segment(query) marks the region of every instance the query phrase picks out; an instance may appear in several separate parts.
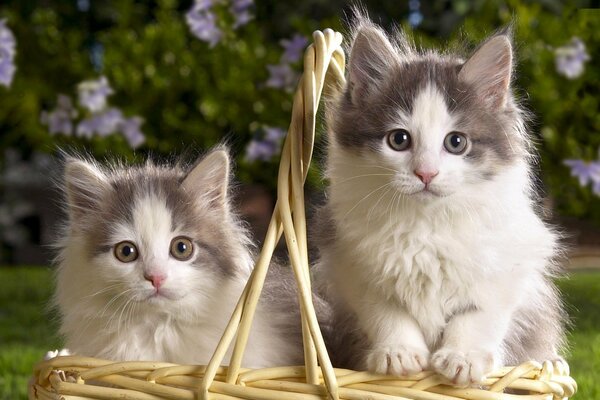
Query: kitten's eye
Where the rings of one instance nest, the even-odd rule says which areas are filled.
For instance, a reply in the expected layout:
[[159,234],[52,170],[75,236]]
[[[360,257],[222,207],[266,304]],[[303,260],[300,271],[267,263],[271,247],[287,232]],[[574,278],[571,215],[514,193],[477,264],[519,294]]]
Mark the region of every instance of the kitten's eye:
[[128,263],[134,261],[138,258],[138,252],[137,248],[134,243],[127,241],[123,241],[114,246],[114,254],[116,258],[120,261],[124,263]]
[[467,145],[467,139],[465,135],[459,132],[451,132],[444,138],[444,146],[447,151],[453,154],[459,155],[465,152]]
[[193,253],[193,245],[191,240],[186,237],[181,236],[175,238],[171,241],[170,250],[171,255],[178,260],[182,261],[189,260]]
[[394,130],[388,133],[388,143],[391,148],[397,151],[404,151],[410,148],[412,142],[411,137],[408,131],[404,129],[397,129],[399,130]]

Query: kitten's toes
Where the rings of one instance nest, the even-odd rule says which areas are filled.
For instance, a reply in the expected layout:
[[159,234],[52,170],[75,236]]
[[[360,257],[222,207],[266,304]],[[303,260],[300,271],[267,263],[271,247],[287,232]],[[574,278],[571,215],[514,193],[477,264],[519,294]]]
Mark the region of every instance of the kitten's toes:
[[44,360],[48,360],[54,358],[58,356],[68,356],[73,354],[68,350],[69,349],[64,348],[60,350],[49,351],[45,354],[44,359]]
[[446,377],[458,386],[464,387],[482,382],[486,375],[492,371],[494,367],[494,357],[492,353],[487,351],[473,351],[463,352],[458,350],[447,348],[442,348],[432,356],[431,363],[435,371]]
[[368,356],[366,361],[368,370],[379,374],[383,374],[401,376],[407,376],[416,374],[424,370],[428,367],[429,351],[405,346],[398,346],[396,347],[380,347],[372,350]]

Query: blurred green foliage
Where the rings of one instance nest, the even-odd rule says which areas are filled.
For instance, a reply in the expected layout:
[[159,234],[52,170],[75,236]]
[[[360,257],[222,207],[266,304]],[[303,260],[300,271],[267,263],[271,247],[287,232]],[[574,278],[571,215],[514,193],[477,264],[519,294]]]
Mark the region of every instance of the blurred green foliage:
[[[576,178],[570,176],[570,169],[562,163],[566,159],[598,160],[600,156],[600,119],[599,106],[600,70],[597,65],[600,52],[600,9],[577,9],[574,5],[562,7],[560,3],[544,2],[527,2],[508,1],[505,7],[498,8],[487,4],[465,19],[462,29],[464,35],[474,41],[484,38],[493,26],[506,26],[512,22],[514,26],[517,57],[517,72],[516,91],[526,107],[532,112],[530,131],[535,134],[540,158],[539,171],[558,213],[600,222],[600,196],[592,193],[589,187],[581,187]],[[583,41],[591,58],[581,76],[574,79],[568,79],[556,71],[554,49],[566,45],[575,36]]]
[[[144,158],[147,154],[167,155],[204,149],[226,139],[237,155],[239,178],[246,182],[258,182],[274,188],[277,158],[270,162],[249,162],[244,159],[244,149],[262,126],[287,127],[292,97],[289,92],[264,86],[268,78],[267,64],[278,64],[282,51],[279,41],[299,32],[308,36],[313,30],[326,28],[343,29],[343,21],[350,8],[350,1],[307,0],[302,2],[256,2],[253,21],[237,30],[226,30],[223,41],[212,48],[192,35],[185,21],[185,13],[192,6],[192,1],[160,0],[144,2],[126,1],[90,1],[88,11],[77,8],[78,1],[44,0],[6,0],[0,6],[0,18],[5,18],[17,39],[17,72],[11,88],[0,87],[0,152],[17,146],[26,157],[34,151],[55,152],[57,146],[79,146],[99,157],[116,154],[131,160]],[[600,15],[597,10],[577,10],[588,5],[586,1],[564,3],[553,0],[520,2],[515,0],[488,1],[445,0],[419,3],[424,20],[412,33],[419,44],[440,46],[449,41],[474,45],[497,29],[512,23],[515,29],[518,62],[517,73],[517,92],[534,115],[530,126],[537,139],[543,181],[561,214],[600,220],[600,199],[587,188],[582,188],[563,163],[568,158],[597,159],[600,145],[598,103],[599,69],[594,67],[600,42]],[[87,139],[49,134],[39,118],[41,111],[54,108],[58,93],[66,94],[76,99],[76,83],[106,75],[116,93],[108,101],[122,109],[125,115],[141,115],[145,121],[142,127],[148,141],[134,152],[120,135]],[[574,35],[582,40],[592,58],[581,77],[570,80],[559,74],[555,68],[554,49],[568,43]],[[373,18],[388,28],[399,23],[407,30],[408,3],[386,0],[363,2]],[[102,49],[102,65],[93,65],[93,55]],[[312,184],[319,184],[318,173],[313,173]],[[219,14],[226,24],[228,16]]]

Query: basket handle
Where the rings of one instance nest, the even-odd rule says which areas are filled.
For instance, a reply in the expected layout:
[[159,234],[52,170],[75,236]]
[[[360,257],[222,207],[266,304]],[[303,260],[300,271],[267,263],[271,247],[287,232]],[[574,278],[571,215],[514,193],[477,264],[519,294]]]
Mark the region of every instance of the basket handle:
[[317,109],[325,84],[340,85],[344,83],[345,56],[341,47],[342,35],[330,29],[313,32],[313,43],[306,50],[304,56],[304,71],[294,96],[291,122],[282,152],[278,178],[277,202],[269,225],[264,243],[254,269],[238,302],[220,341],[206,369],[200,392],[200,398],[208,400],[210,388],[233,338],[237,335],[227,374],[227,383],[236,384],[255,311],[274,250],[282,234],[284,234],[293,271],[297,282],[301,317],[307,383],[319,384],[321,372],[329,398],[337,400],[338,396],[336,377],[323,340],[312,301],[308,258],[303,187],[312,156],[314,140]]

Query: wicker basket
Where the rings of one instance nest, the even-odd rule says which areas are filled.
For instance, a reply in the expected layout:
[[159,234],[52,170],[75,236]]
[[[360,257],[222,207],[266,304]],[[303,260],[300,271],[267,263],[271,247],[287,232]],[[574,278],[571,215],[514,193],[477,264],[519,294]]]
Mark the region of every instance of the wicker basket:
[[[317,107],[326,82],[336,89],[343,85],[345,61],[341,34],[328,29],[313,33],[314,43],[308,47],[304,57],[304,73],[295,94],[290,128],[283,148],[278,179],[278,199],[260,256],[213,356],[207,366],[190,366],[151,362],[115,362],[76,356],[57,357],[37,364],[29,388],[29,399],[121,399],[144,400],[169,399],[234,399],[295,400],[331,398],[388,400],[409,399],[433,400],[472,399],[482,400],[503,399],[561,399],[571,397],[576,391],[576,383],[569,375],[568,364],[561,362],[528,362],[516,367],[505,367],[488,376],[480,388],[455,388],[444,378],[432,372],[425,372],[406,378],[401,378],[333,368],[329,359],[311,300],[303,187],[312,155]],[[256,307],[275,246],[283,233],[299,289],[305,361],[304,366],[270,368],[254,370],[241,369],[241,362]],[[225,355],[235,338],[235,343],[229,367],[221,367]]]

